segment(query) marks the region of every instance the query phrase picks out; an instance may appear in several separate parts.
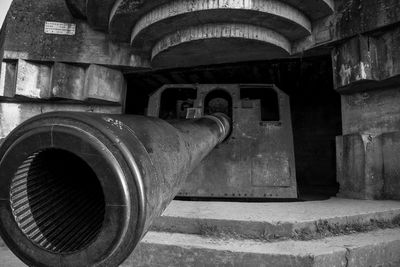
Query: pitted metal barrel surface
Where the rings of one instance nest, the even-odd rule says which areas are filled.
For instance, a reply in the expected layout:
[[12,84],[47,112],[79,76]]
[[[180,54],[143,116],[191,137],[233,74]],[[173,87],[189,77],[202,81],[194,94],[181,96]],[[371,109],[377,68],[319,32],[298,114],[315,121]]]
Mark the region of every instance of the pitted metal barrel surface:
[[22,124],[9,135],[0,148],[0,233],[5,242],[15,254],[30,266],[117,266],[127,258],[147,231],[154,218],[160,215],[180,189],[187,176],[215,146],[226,138],[230,131],[230,120],[221,113],[197,119],[169,122],[154,118],[129,115],[111,115],[87,113],[57,112],[44,114],[33,118]]

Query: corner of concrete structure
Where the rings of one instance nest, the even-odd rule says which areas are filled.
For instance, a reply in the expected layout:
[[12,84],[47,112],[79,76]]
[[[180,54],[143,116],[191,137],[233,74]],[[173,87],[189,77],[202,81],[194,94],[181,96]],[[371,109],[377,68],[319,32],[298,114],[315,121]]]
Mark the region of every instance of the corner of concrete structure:
[[382,134],[382,145],[383,165],[384,187],[384,192],[385,198],[392,199],[400,200],[400,131],[395,132]]
[[352,91],[341,92],[342,96],[342,113],[343,135],[336,138],[337,160],[337,180],[341,187],[337,197],[363,199],[400,199],[400,163],[398,159],[400,154],[400,139],[398,135],[400,128],[400,85],[385,86],[383,81],[376,81],[377,89],[372,90]]
[[340,185],[340,190],[337,196],[345,198],[370,199],[389,199],[400,200],[400,131],[396,131],[377,135],[359,134],[352,134],[336,137],[337,157],[337,179]]
[[381,137],[368,134],[360,134],[356,133],[337,137],[336,141],[337,151],[337,180],[340,185],[340,190],[337,196],[344,198],[369,199],[379,199],[383,198],[382,192],[383,190],[383,170],[382,147]]

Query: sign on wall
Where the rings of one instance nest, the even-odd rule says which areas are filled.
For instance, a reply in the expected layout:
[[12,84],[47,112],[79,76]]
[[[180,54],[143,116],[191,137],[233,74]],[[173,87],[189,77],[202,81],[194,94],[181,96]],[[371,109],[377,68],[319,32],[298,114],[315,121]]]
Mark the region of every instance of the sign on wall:
[[50,21],[46,21],[45,24],[44,32],[47,34],[66,35],[75,35],[76,31],[76,24],[70,23],[56,22]]

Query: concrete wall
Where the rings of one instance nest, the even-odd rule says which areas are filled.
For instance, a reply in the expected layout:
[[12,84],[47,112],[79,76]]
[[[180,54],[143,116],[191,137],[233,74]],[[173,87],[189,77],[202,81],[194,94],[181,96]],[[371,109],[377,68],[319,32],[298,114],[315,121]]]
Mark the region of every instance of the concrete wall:
[[387,132],[400,131],[400,85],[396,86],[397,87],[364,92],[347,95],[342,95],[343,132],[343,134],[365,133],[374,135]]
[[366,134],[353,134],[337,137],[338,167],[338,181],[341,186],[339,196],[344,197],[364,199],[400,199],[400,131],[376,135]]
[[340,196],[353,198],[374,199],[388,198],[393,199],[399,199],[400,193],[400,165],[398,159],[400,155],[399,151],[400,142],[398,137],[400,129],[400,41],[399,13],[400,2],[396,0],[367,1],[354,1],[340,0],[337,6],[341,13],[336,19],[336,33],[342,42],[336,43],[332,53],[333,65],[333,74],[336,90],[341,93],[343,130],[343,136],[337,137],[337,144],[338,180],[340,184]]
[[[71,63],[98,64],[119,68],[134,69],[139,69],[148,66],[146,62],[142,60],[134,54],[129,44],[112,42],[106,34],[92,29],[86,22],[75,18],[71,15],[64,0],[40,0],[36,1],[14,0],[10,10],[10,15],[7,21],[7,33],[5,45],[5,59],[18,59],[44,61],[50,62],[55,61]],[[68,23],[75,28],[75,32],[71,31],[70,34],[53,34],[44,32],[46,22],[51,22]]]
[[[106,34],[93,30],[83,21],[75,18],[71,15],[64,0],[36,1],[14,0],[7,19],[7,27],[3,27],[4,47],[4,58],[0,75],[0,140],[4,138],[18,125],[32,116],[46,112],[59,110],[112,113],[122,113],[124,109],[124,104],[126,84],[122,69],[134,69],[141,68],[143,62],[134,56],[129,45],[114,43],[109,40]],[[62,25],[69,25],[76,30],[67,33],[62,31],[57,33],[46,31],[44,26],[49,22],[56,22]]]

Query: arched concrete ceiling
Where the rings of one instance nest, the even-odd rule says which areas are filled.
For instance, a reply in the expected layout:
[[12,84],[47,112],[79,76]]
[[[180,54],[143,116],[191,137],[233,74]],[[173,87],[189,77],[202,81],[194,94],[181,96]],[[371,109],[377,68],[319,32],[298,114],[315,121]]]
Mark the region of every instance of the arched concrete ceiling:
[[[130,34],[130,29],[128,29],[127,25],[135,25],[139,19],[152,10],[159,6],[167,4],[174,0],[117,0],[111,12],[109,19],[109,32],[116,38],[122,41],[127,41],[126,36]],[[333,13],[334,0],[279,0],[278,2],[291,6],[301,12],[312,21],[329,15]],[[220,6],[224,6],[227,0],[213,0],[212,2],[216,3]],[[246,7],[252,5],[245,2],[251,2],[253,1],[243,0],[239,1],[235,0],[236,3],[244,2]],[[262,0],[265,2],[270,2],[267,0]],[[99,0],[100,2],[107,0]],[[186,1],[190,3],[194,1]]]
[[166,36],[156,43],[152,50],[152,57],[153,67],[166,67],[172,65],[176,67],[185,67],[189,66],[225,63],[235,61],[244,61],[265,59],[269,59],[279,57],[287,57],[291,51],[291,44],[284,36],[272,30],[261,27],[245,24],[205,24],[200,26],[189,27]]
[[[244,60],[268,59],[275,57],[286,57],[292,54],[292,43],[310,36],[313,29],[313,22],[333,13],[333,0],[184,0],[66,0],[69,5],[76,6],[85,11],[88,22],[93,28],[107,31],[115,41],[130,42],[135,52],[146,59],[152,59],[154,65],[164,66],[167,58],[171,65],[177,66],[173,61],[211,64],[223,62],[234,62]],[[82,6],[86,2],[86,11]],[[223,51],[218,47],[223,44]],[[204,57],[215,60],[206,60]],[[223,56],[216,53],[223,53]]]
[[199,0],[195,1],[180,0],[176,1],[172,1],[167,4],[158,7],[141,17],[135,25],[132,32],[131,42],[133,47],[149,51],[156,41],[174,32],[178,29],[194,26],[201,24],[222,23],[226,22],[233,23],[244,23],[275,30],[276,32],[280,33],[290,40],[296,40],[308,36],[311,32],[311,21],[301,12],[293,7],[278,1],[260,0],[248,0],[244,1],[230,0],[221,1],[209,0]]

